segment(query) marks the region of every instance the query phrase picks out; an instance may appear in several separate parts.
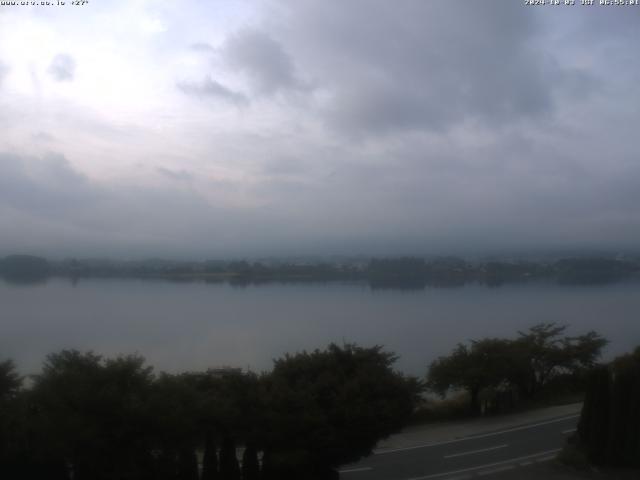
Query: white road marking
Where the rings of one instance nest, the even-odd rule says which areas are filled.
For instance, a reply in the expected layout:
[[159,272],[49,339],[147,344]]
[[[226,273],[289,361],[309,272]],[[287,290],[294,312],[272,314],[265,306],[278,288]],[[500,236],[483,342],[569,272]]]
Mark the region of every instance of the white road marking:
[[453,454],[447,455],[444,456],[445,459],[458,457],[468,455],[485,452],[504,448],[508,447],[508,444],[504,444],[498,446],[490,447],[476,450]]
[[524,467],[525,466],[533,465],[531,464],[534,462],[530,461],[523,461],[525,462],[521,462],[519,465]]
[[372,467],[359,467],[361,468],[357,468],[349,469],[339,470],[339,473],[343,474],[346,473],[352,473],[368,471],[372,470]]
[[498,467],[488,470],[482,471],[478,473],[479,476],[483,476],[501,472],[504,471],[510,470],[515,468],[515,466],[513,465],[507,465],[505,466]]
[[545,457],[539,458],[535,460],[536,462],[541,463],[553,460],[557,457],[555,455],[551,455]]
[[572,429],[563,430],[561,433],[564,434],[569,434],[574,432],[578,429],[574,428]]
[[550,424],[557,423],[579,417],[581,415],[579,414],[569,416],[547,421],[534,424],[520,426],[496,432],[472,436],[441,442],[437,442],[393,449],[381,450],[374,451],[373,455],[381,455],[385,454],[412,450],[456,443],[494,436],[517,431],[524,430]]
[[407,480],[424,480],[459,474],[462,473],[470,472],[508,464],[517,463],[521,461],[547,455],[554,454],[560,451],[562,449],[553,449],[555,450],[544,451],[529,455],[489,464],[452,471],[418,477],[413,477]]

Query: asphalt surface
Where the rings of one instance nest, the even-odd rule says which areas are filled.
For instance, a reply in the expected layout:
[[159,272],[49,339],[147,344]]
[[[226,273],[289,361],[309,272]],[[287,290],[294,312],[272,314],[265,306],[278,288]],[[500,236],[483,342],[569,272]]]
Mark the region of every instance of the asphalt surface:
[[475,478],[489,479],[500,474],[504,478],[504,472],[513,471],[513,478],[517,478],[516,469],[553,460],[566,441],[568,435],[575,431],[579,415],[569,415],[563,417],[550,419],[531,424],[516,426],[501,430],[447,441],[380,451],[358,463],[343,467],[340,471],[340,478],[344,480],[465,480]]

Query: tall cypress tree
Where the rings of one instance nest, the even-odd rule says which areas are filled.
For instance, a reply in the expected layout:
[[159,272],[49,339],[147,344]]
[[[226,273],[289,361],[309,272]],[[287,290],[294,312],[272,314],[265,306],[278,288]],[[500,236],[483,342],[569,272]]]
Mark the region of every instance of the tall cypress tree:
[[609,439],[607,462],[612,465],[629,466],[635,466],[639,464],[640,442],[640,415],[637,410],[640,405],[640,362],[635,363],[632,357],[623,357],[623,360],[614,366],[614,376],[612,392],[612,412]]
[[236,446],[232,437],[226,436],[223,441],[220,453],[220,480],[240,480],[240,470],[238,460],[236,454]]
[[594,369],[589,376],[588,385],[584,406],[578,428],[579,435],[586,448],[589,459],[596,464],[606,463],[606,458],[610,420],[610,402],[611,376],[608,368],[603,366]]
[[261,469],[261,480],[277,480],[277,475],[274,471],[273,465],[272,456],[271,452],[267,448],[263,453]]
[[215,439],[211,433],[208,433],[205,440],[205,447],[203,461],[202,480],[216,480],[220,478],[219,475],[218,462],[217,447]]
[[603,366],[595,368],[588,377],[586,396],[578,429],[579,437],[590,461],[596,464],[629,467],[640,466],[640,384],[640,348],[633,354],[619,357],[608,367]]
[[179,461],[179,476],[180,480],[199,480],[197,457],[195,452],[193,448],[184,448],[180,450]]
[[257,453],[257,450],[253,444],[249,443],[246,447],[243,455],[242,468],[242,480],[259,480],[260,476],[260,471]]
[[632,388],[630,398],[631,398],[630,402],[632,406],[629,417],[628,428],[628,446],[626,450],[627,458],[631,459],[630,465],[634,467],[640,467],[640,381],[640,365],[637,365],[632,378]]

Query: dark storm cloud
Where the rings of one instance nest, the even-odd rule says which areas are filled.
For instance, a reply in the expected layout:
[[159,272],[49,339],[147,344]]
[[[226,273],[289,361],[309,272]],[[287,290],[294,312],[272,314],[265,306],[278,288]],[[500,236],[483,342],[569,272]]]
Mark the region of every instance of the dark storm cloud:
[[243,72],[248,76],[258,93],[266,95],[272,95],[280,90],[300,88],[301,84],[296,77],[294,65],[291,58],[280,44],[265,32],[257,30],[243,30],[232,35],[226,42],[222,49],[223,55],[231,67]]
[[233,90],[208,77],[200,81],[194,82],[185,81],[183,82],[178,82],[177,86],[183,93],[200,98],[220,99],[238,106],[244,105],[248,103],[247,97],[243,94]]
[[58,82],[73,81],[75,76],[76,64],[74,58],[67,54],[58,54],[53,59],[48,69],[48,73]]
[[280,35],[285,38],[302,68],[327,90],[330,97],[325,110],[327,121],[339,130],[370,134],[416,129],[441,131],[468,119],[500,125],[524,119],[544,117],[554,111],[554,86],[573,72],[556,63],[539,46],[539,20],[536,14],[514,1],[458,2],[407,0],[402,6],[382,0],[343,2],[339,8],[328,2],[294,1],[282,1],[294,21],[279,26]]

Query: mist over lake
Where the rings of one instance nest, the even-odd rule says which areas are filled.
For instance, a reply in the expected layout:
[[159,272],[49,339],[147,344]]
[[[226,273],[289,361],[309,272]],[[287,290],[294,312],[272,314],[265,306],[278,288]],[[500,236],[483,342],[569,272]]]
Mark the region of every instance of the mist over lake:
[[450,351],[457,342],[486,337],[513,337],[539,321],[571,325],[568,334],[580,334],[593,329],[611,341],[605,351],[605,358],[633,349],[640,339],[640,323],[636,314],[640,309],[640,283],[627,283],[593,286],[561,286],[543,283],[501,286],[497,288],[475,285],[453,288],[427,288],[423,290],[372,290],[368,285],[353,283],[270,284],[240,287],[223,284],[125,279],[84,279],[76,283],[66,279],[55,278],[36,285],[13,285],[0,280],[0,350],[5,357],[13,358],[23,374],[37,372],[46,354],[65,348],[90,349],[105,355],[140,353],[158,369],[172,372],[221,366],[235,366],[259,371],[271,368],[272,360],[286,353],[325,347],[330,342],[353,342],[365,346],[379,344],[399,355],[397,367],[408,374],[423,375],[433,359]]

